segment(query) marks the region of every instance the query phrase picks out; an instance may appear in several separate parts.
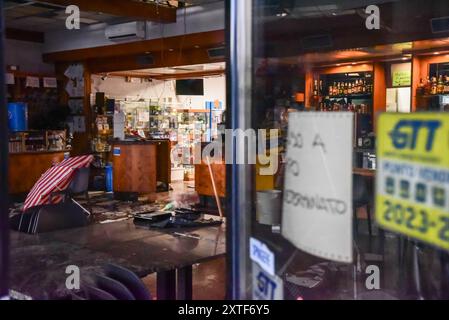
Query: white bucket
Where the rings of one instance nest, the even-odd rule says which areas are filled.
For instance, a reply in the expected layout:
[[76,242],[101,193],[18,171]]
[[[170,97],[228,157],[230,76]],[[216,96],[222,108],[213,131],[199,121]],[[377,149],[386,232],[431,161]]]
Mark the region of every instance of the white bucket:
[[257,221],[261,224],[268,225],[280,225],[281,221],[281,213],[282,195],[282,191],[278,190],[265,190],[263,191],[258,191],[256,197],[256,217]]

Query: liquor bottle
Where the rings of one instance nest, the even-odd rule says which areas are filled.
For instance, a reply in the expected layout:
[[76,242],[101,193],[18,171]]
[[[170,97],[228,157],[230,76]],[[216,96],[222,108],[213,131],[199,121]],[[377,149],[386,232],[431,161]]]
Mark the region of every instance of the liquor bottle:
[[333,84],[333,91],[332,95],[334,96],[338,95],[338,91],[337,84],[335,81]]
[[329,94],[329,96],[332,96],[333,94],[333,86],[331,86],[333,85],[329,86],[328,90]]
[[361,93],[364,93],[362,94],[366,93],[366,90],[365,81],[363,78],[361,81]]
[[446,74],[444,84],[444,94],[448,94],[449,92],[449,78]]
[[348,84],[346,81],[344,84],[344,90],[343,94],[346,95],[348,94]]
[[438,91],[438,87],[436,77],[432,77],[431,82],[431,87],[430,94],[432,95],[436,95]]
[[429,77],[428,75],[424,84],[424,94],[426,95],[430,95],[431,93],[431,82]]
[[322,95],[323,91],[323,82],[321,79],[319,82],[319,95]]
[[357,79],[355,83],[354,93],[357,94],[359,93],[359,80]]
[[437,91],[438,94],[443,94],[444,92],[444,86],[443,77],[444,76],[440,75],[438,80]]
[[420,82],[418,85],[416,94],[419,96],[424,95],[425,93],[425,85],[423,80],[421,77]]
[[353,82],[350,82],[349,85],[348,94],[351,95],[353,94],[353,88],[354,90]]
[[313,92],[313,96],[318,96],[318,80],[314,80]]

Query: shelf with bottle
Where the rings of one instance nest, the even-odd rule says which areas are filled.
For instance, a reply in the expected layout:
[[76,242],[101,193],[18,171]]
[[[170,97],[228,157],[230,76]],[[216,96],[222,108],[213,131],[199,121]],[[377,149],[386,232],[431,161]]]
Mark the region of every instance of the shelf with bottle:
[[416,95],[420,97],[430,97],[440,95],[445,95],[449,94],[449,75],[444,75],[440,74],[439,76],[428,76],[425,81],[421,78],[417,88]]
[[318,111],[327,112],[337,112],[341,111],[352,112],[360,114],[370,114],[372,113],[371,106],[370,104],[364,103],[359,104],[349,103],[343,103],[333,102],[329,100],[325,100],[321,102],[320,102],[318,107]]
[[361,98],[367,98],[372,96],[374,88],[373,81],[373,77],[371,72],[357,72],[353,73],[331,74],[321,74],[318,79],[314,79],[313,86],[313,96],[318,97],[322,97],[322,96],[338,98],[346,97]]
[[31,130],[29,131],[25,131],[10,133],[9,138],[9,142],[8,147],[10,153],[22,153],[26,152],[49,151],[59,151],[66,150],[67,146],[66,131],[64,130],[57,130],[35,131]]

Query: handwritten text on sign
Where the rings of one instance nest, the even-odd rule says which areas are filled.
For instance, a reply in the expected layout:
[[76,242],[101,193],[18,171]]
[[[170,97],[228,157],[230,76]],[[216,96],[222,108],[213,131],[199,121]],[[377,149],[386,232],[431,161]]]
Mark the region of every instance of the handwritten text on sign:
[[449,114],[425,113],[427,114],[414,113],[416,114],[383,114],[379,117],[378,130],[378,170],[376,178],[376,220],[382,227],[428,243],[443,249],[449,250],[449,118]]
[[352,262],[352,153],[353,113],[307,113],[290,113],[285,179],[282,230],[283,236],[290,241],[298,248],[309,253],[326,259],[343,262]]

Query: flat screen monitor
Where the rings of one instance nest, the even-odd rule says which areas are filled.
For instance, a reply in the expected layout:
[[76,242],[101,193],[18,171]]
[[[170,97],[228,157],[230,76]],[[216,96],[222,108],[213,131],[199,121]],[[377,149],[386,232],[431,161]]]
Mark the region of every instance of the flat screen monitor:
[[185,79],[183,80],[177,80],[176,83],[176,95],[187,95],[200,96],[204,95],[204,80],[202,79]]

